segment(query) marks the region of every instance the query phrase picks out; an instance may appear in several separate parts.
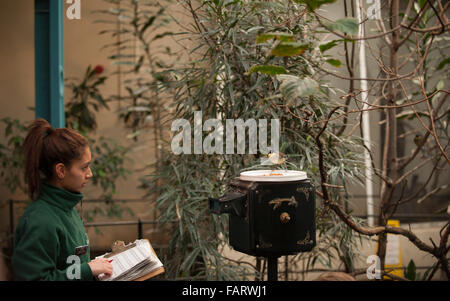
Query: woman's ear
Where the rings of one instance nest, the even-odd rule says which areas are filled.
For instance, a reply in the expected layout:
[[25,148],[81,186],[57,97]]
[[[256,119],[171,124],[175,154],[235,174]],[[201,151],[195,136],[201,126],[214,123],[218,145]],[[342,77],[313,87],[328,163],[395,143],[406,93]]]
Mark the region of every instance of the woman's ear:
[[55,173],[58,180],[60,180],[64,179],[65,175],[65,165],[62,163],[57,163],[55,166]]

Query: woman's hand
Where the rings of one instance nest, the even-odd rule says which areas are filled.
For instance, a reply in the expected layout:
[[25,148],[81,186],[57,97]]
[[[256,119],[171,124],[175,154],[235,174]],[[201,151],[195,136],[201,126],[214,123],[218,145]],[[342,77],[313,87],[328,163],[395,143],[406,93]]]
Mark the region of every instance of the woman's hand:
[[113,272],[113,267],[111,263],[107,259],[103,258],[99,258],[89,262],[88,265],[90,266],[92,273],[94,277],[97,277],[102,274],[106,274],[104,275],[106,276],[101,278],[107,278],[111,276]]

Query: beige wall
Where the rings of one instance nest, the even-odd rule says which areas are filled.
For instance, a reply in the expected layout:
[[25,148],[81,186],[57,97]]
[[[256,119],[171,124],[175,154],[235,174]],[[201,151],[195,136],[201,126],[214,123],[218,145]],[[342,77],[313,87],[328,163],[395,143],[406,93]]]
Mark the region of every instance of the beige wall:
[[0,30],[2,38],[0,45],[1,68],[0,77],[0,119],[7,116],[16,117],[22,120],[30,120],[35,114],[26,108],[34,105],[34,1],[27,0],[19,0],[17,1],[4,1],[0,2]]

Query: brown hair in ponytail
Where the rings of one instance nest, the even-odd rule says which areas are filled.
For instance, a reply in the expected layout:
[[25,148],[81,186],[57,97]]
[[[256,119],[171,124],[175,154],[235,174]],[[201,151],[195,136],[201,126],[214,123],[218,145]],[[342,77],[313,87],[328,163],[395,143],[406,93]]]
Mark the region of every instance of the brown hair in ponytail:
[[25,179],[28,183],[29,195],[33,200],[39,196],[40,190],[41,173],[49,180],[53,178],[55,165],[62,162],[65,166],[70,167],[72,161],[82,157],[84,149],[88,144],[87,139],[72,129],[63,128],[53,129],[46,120],[41,118],[36,120],[29,126],[27,135],[24,141],[23,150],[25,157]]

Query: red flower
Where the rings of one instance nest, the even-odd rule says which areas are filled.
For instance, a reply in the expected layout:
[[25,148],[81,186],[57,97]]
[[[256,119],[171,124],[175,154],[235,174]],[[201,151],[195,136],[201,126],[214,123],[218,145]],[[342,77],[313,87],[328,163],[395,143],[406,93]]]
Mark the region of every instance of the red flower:
[[97,65],[94,69],[97,74],[99,74],[103,73],[104,69],[104,67],[100,65]]

